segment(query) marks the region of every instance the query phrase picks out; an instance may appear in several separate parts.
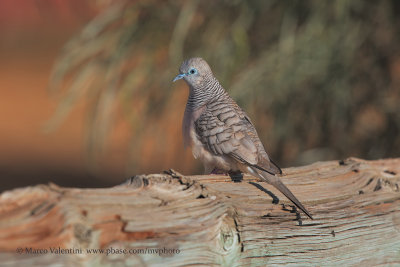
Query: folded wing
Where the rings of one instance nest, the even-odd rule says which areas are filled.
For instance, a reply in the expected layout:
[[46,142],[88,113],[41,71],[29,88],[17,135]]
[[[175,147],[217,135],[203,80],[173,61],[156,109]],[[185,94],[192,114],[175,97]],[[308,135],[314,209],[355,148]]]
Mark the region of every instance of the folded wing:
[[228,155],[241,163],[245,164],[272,174],[281,174],[281,169],[275,163],[271,161],[260,140],[253,125],[247,115],[236,105],[232,103],[222,103],[213,105],[206,109],[200,117],[196,120],[195,125],[196,132],[203,144],[207,147],[209,151],[217,155]]

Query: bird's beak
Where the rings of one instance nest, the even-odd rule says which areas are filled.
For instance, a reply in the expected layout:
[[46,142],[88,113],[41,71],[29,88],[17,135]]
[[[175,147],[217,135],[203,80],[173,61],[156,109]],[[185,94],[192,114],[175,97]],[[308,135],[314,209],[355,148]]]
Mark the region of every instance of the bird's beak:
[[185,74],[179,74],[173,79],[173,83],[174,82],[181,79],[185,77]]

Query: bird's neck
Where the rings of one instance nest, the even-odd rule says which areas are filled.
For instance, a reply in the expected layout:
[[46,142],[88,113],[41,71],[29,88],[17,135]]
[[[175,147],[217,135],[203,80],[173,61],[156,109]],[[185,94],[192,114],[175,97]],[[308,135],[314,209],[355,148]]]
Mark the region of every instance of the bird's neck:
[[193,111],[198,109],[202,107],[211,101],[227,93],[224,89],[220,84],[217,79],[213,78],[208,80],[204,84],[196,86],[190,86],[190,90],[186,108]]

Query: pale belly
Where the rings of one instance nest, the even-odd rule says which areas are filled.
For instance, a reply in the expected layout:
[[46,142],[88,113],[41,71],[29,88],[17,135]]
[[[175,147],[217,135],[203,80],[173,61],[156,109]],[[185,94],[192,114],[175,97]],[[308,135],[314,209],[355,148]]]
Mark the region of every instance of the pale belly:
[[228,172],[229,171],[234,171],[238,170],[237,164],[234,160],[227,156],[222,156],[216,155],[210,152],[198,139],[195,133],[192,132],[191,137],[192,147],[191,145],[193,155],[195,158],[201,160],[203,164],[205,169],[205,173],[211,173],[215,169],[217,169]]

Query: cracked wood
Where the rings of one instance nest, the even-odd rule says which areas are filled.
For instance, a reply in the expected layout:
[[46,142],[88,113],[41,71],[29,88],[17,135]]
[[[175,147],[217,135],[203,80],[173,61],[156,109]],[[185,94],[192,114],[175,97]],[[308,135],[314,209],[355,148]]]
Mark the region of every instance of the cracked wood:
[[[287,199],[271,186],[246,175],[241,182],[233,182],[229,177],[217,175],[199,176],[184,176],[172,170],[164,174],[140,175],[127,180],[124,184],[110,188],[96,189],[63,188],[53,184],[28,187],[5,192],[0,195],[0,261],[4,264],[19,266],[33,263],[39,266],[54,263],[59,263],[66,266],[86,264],[151,266],[155,265],[176,266],[195,264],[232,266],[288,264],[301,265],[362,265],[367,266],[400,264],[400,159],[369,161],[351,158],[343,161],[318,162],[307,166],[284,169],[283,181],[314,215],[315,220],[311,221],[298,211]],[[178,249],[180,253],[140,254],[86,253],[88,248],[121,248],[132,249],[155,248]],[[16,253],[16,248],[31,248],[35,249],[64,248],[80,248],[84,253],[57,255],[49,252],[44,254]]]

